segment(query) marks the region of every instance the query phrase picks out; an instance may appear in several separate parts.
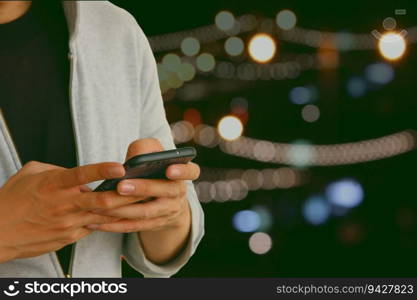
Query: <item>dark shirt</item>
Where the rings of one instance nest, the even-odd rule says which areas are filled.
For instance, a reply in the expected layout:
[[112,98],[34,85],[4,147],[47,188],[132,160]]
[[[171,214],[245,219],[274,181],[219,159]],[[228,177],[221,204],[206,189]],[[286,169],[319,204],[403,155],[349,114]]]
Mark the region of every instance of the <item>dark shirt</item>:
[[[0,105],[7,124],[22,164],[32,160],[48,163],[69,168],[77,165],[75,144],[70,110],[69,93],[68,31],[62,6],[60,1],[33,1],[31,7],[25,15],[15,21],[5,24],[0,24]],[[65,273],[68,272],[70,254],[72,245],[68,245],[57,252]]]

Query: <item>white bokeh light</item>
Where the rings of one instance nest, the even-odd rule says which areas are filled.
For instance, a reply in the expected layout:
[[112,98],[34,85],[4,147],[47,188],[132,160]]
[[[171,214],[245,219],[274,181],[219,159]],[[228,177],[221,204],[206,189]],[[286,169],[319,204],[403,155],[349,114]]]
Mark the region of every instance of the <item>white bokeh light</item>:
[[259,63],[266,63],[273,59],[276,53],[276,42],[271,36],[267,34],[262,33],[257,35],[253,36],[249,43],[248,49],[250,55],[253,60]]
[[383,34],[379,40],[378,44],[378,48],[380,52],[383,57],[389,60],[396,60],[402,57],[405,52],[406,48],[406,43],[404,38],[401,34],[394,32],[390,32]]
[[242,123],[239,118],[238,118],[234,116],[227,116],[222,118],[219,122],[218,127],[218,132],[221,137],[226,140],[232,141],[237,139],[241,136],[243,131],[243,127]]

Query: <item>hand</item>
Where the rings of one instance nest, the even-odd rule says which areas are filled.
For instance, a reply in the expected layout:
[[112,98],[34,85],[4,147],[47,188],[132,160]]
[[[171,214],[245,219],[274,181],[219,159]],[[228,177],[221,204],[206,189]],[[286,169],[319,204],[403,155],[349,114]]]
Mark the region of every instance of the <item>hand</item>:
[[52,165],[36,162],[29,162],[5,183],[0,189],[0,262],[4,262],[12,259],[36,256],[59,249],[66,245],[74,242],[89,234],[91,231],[83,226],[93,223],[107,223],[118,219],[90,213],[92,209],[105,208],[112,208],[132,202],[135,198],[123,196],[119,196],[114,192],[92,192],[85,184],[95,181],[120,177],[125,174],[123,166],[118,163],[102,163],[67,169]]
[[[199,166],[193,163],[172,165],[166,169],[166,177],[171,180],[157,179],[134,179],[124,180],[119,183],[117,187],[117,192],[121,195],[128,197],[135,197],[139,203],[131,204],[112,209],[100,210],[93,212],[106,216],[116,217],[122,220],[106,224],[91,224],[86,228],[104,231],[115,232],[121,232],[156,231],[183,226],[190,223],[190,215],[188,201],[186,197],[187,189],[186,184],[184,180],[194,180],[198,178],[200,171]],[[163,149],[159,141],[152,139],[142,139],[134,142],[129,147],[126,160],[136,155],[145,153],[162,151]]]

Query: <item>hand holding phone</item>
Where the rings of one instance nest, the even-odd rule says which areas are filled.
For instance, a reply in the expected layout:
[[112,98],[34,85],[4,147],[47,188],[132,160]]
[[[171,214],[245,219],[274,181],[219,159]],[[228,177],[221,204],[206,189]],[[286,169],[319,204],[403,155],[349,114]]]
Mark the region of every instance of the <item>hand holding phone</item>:
[[[103,206],[110,206],[107,208],[96,210],[93,213],[109,217],[119,218],[119,221],[106,224],[88,224],[87,229],[111,232],[141,232],[141,241],[149,241],[153,245],[157,239],[157,244],[166,243],[166,246],[176,248],[173,238],[185,241],[190,231],[192,206],[189,201],[196,201],[194,193],[189,193],[190,186],[187,181],[197,180],[200,172],[199,166],[191,162],[197,153],[194,148],[177,149],[164,152],[159,140],[150,138],[137,140],[129,145],[126,157],[127,161],[124,165],[124,177],[103,182],[96,190],[117,190],[117,192],[102,192]],[[171,232],[175,228],[176,233],[168,236],[163,233],[164,239],[160,239],[160,234],[167,228]]]
[[173,164],[186,164],[196,157],[196,150],[192,147],[185,147],[176,149],[158,152],[154,152],[135,156],[123,164],[127,173],[123,177],[114,179],[106,180],[99,185],[94,191],[103,191],[116,190],[117,184],[121,181],[125,179],[145,178],[146,179],[157,179],[166,178],[165,172],[168,167]]

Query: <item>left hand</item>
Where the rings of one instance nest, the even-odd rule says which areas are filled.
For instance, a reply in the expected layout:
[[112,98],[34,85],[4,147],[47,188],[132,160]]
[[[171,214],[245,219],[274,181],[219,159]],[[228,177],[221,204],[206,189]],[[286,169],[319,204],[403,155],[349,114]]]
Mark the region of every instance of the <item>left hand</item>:
[[[187,189],[185,180],[194,180],[198,178],[201,170],[197,164],[191,162],[187,164],[179,164],[169,166],[166,171],[166,177],[170,180],[164,179],[130,179],[121,181],[117,187],[117,192],[121,195],[130,198],[134,197],[139,202],[111,209],[93,211],[98,214],[122,219],[112,223],[87,225],[87,228],[97,230],[112,232],[124,232],[155,231],[177,227],[190,223],[190,210],[187,198]],[[136,155],[153,152],[163,151],[163,148],[157,139],[141,139],[132,143],[129,147],[126,160]]]

